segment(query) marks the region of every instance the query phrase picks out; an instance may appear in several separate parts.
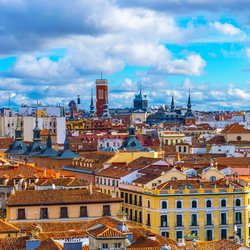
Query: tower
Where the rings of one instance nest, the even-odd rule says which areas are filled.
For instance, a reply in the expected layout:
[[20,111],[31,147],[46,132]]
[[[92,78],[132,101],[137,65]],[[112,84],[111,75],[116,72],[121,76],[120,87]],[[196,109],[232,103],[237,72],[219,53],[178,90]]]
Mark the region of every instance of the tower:
[[77,108],[79,109],[81,105],[81,102],[80,95],[77,95]]
[[147,97],[146,95],[142,95],[142,90],[140,86],[140,91],[138,95],[135,95],[134,102],[134,110],[141,110],[146,111],[148,108],[148,102]]
[[103,108],[103,112],[101,116],[101,118],[106,119],[111,119],[112,118],[109,112],[107,99],[108,98],[104,97]]
[[174,112],[175,107],[174,102],[174,95],[172,95],[172,99],[170,108],[172,113],[173,112]]
[[91,97],[90,110],[90,115],[91,117],[95,115],[94,104],[93,97],[93,93],[91,90]]
[[108,80],[106,79],[102,79],[102,75],[101,74],[101,79],[96,79],[96,110],[97,116],[101,116],[103,112],[104,97],[105,98],[108,103]]
[[189,90],[189,94],[187,107],[187,111],[185,115],[185,123],[186,125],[195,124],[196,122],[196,118],[192,111],[191,97],[190,92]]
[[33,140],[36,141],[41,141],[40,131],[41,133],[41,131],[38,125],[38,119],[36,114],[35,127],[33,130]]

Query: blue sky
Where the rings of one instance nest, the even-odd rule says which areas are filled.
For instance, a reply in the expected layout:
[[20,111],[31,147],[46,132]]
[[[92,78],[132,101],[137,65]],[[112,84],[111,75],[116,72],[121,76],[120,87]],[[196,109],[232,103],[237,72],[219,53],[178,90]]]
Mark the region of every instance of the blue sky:
[[123,0],[75,0],[70,2],[59,0],[48,1],[26,0],[0,0],[0,92],[1,96],[0,105],[7,106],[9,94],[12,106],[35,103],[37,99],[44,104],[54,104],[67,102],[80,94],[83,107],[88,109],[91,90],[94,86],[95,79],[99,78],[101,70],[109,81],[110,103],[111,107],[131,106],[135,92],[141,84],[144,93],[148,95],[151,105],[162,105],[170,103],[171,96],[174,92],[176,105],[186,106],[188,90],[191,89],[192,99],[195,109],[204,110],[229,110],[250,109],[250,46],[249,42],[250,4],[249,0],[211,0],[207,1],[203,0],[135,0],[131,1]]

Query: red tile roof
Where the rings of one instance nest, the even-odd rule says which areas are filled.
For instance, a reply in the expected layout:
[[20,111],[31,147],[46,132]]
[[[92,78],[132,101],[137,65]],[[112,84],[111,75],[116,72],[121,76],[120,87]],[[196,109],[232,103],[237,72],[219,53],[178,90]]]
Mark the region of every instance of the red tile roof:
[[80,204],[89,203],[110,202],[122,202],[122,199],[118,198],[113,198],[106,194],[98,192],[89,193],[89,190],[79,189],[68,190],[62,189],[57,190],[30,190],[16,191],[14,194],[10,195],[8,202],[8,206],[32,205],[41,204],[47,205],[58,204]]

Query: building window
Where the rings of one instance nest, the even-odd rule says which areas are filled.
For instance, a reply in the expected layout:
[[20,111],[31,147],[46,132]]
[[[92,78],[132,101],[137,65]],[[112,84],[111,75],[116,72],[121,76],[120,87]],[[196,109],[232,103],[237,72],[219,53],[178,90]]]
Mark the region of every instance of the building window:
[[108,249],[109,248],[107,243],[102,243],[102,249]]
[[48,208],[40,208],[40,219],[48,219]]
[[241,228],[237,228],[237,234],[241,240],[242,234],[242,229]]
[[210,213],[208,214],[206,214],[206,225],[212,225],[212,214]]
[[215,176],[211,176],[210,178],[210,182],[215,182],[216,181],[216,177]]
[[182,227],[183,226],[182,223],[182,215],[178,214],[176,216],[176,226],[178,227]]
[[183,237],[183,231],[176,231],[176,237],[177,241],[178,239],[182,239]]
[[68,218],[68,207],[61,207],[60,210],[60,218]]
[[241,200],[240,199],[236,199],[235,202],[236,207],[237,206],[241,206]]
[[167,227],[168,224],[167,215],[161,215],[161,227]]
[[17,219],[20,220],[25,220],[26,218],[25,213],[25,209],[18,209],[18,214]]
[[134,221],[137,221],[137,210],[135,210],[134,219]]
[[181,152],[181,146],[179,146],[178,149],[179,152]]
[[191,214],[191,226],[197,226],[198,224],[197,214]]
[[162,201],[162,205],[161,203],[162,207],[161,205],[162,209],[167,209],[167,201]]
[[169,232],[168,231],[164,231],[160,233],[162,234],[161,235],[167,238],[169,238]]
[[132,194],[129,194],[129,204],[132,204]]
[[210,200],[206,200],[206,206],[207,208],[211,208],[212,206],[212,201]]
[[221,213],[221,225],[226,225],[227,223],[227,213]]
[[221,240],[226,239],[227,239],[227,229],[221,229],[220,234]]
[[191,235],[194,235],[198,236],[198,230],[191,230]]
[[221,207],[226,207],[227,206],[226,202],[227,204],[226,199],[222,199],[221,202]]
[[129,219],[132,220],[133,220],[133,212],[131,208],[130,210]]
[[183,147],[184,153],[186,153],[187,149],[186,151],[186,146]]
[[87,206],[81,206],[80,209],[80,217],[88,217],[88,213]]
[[242,224],[242,213],[240,212],[236,212],[235,215],[235,223],[238,224]]
[[213,230],[209,229],[210,230],[206,230],[206,240],[209,241],[213,240]]
[[121,243],[114,243],[114,247],[120,249],[121,249]]
[[193,208],[197,208],[197,201],[196,200],[192,200],[191,203],[191,207]]
[[137,205],[137,195],[134,195],[134,205]]
[[176,208],[182,208],[182,201],[177,201],[176,204]]
[[142,213],[143,212],[139,211],[139,222],[142,223]]
[[108,215],[106,216],[110,216],[111,215],[110,210],[110,205],[103,205],[103,216]]
[[142,196],[139,196],[139,206],[142,206]]
[[125,193],[125,203],[128,203],[128,193]]
[[151,221],[150,214],[147,214],[147,226],[150,226],[151,225]]
[[150,200],[147,200],[147,207],[150,208]]

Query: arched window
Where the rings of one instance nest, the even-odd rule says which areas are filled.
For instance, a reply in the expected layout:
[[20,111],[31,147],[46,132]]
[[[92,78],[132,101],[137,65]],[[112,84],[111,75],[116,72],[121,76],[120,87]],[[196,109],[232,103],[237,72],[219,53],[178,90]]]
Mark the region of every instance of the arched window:
[[192,206],[192,208],[197,208],[197,201],[195,200],[193,200],[191,204]]
[[221,201],[221,207],[226,207],[226,201],[227,200],[223,199]]
[[177,209],[178,208],[182,208],[182,202],[181,201],[177,201],[176,204]]
[[176,181],[178,179],[175,177],[171,177],[171,181]]
[[162,209],[167,209],[167,202],[166,201],[162,201]]
[[212,203],[211,200],[207,200],[206,203],[206,207],[210,207],[208,208],[212,207]]
[[237,206],[241,206],[241,200],[240,199],[236,199],[235,204]]

